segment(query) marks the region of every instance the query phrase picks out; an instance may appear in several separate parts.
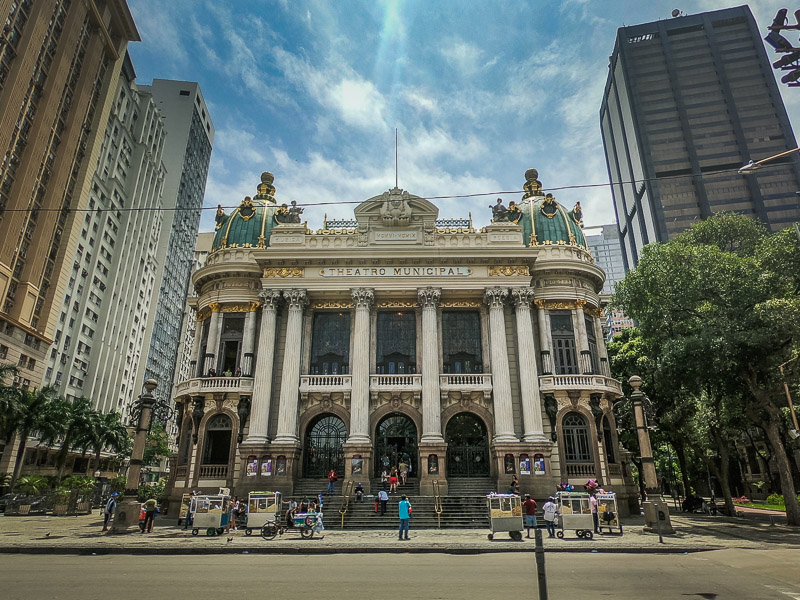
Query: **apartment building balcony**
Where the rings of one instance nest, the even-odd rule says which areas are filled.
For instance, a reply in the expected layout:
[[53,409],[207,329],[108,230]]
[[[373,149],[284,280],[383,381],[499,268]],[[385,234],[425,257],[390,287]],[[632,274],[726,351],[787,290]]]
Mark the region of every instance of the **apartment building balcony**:
[[251,394],[253,390],[253,377],[204,377],[188,379],[177,384],[175,389],[177,396],[196,395],[211,393],[234,393]]

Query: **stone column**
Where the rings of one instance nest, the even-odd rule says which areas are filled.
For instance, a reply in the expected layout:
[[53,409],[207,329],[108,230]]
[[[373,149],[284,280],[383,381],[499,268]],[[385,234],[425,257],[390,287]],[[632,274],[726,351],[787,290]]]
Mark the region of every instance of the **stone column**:
[[418,297],[422,310],[422,395],[423,429],[421,439],[422,443],[444,442],[441,429],[441,404],[439,382],[440,370],[438,356],[438,325],[437,308],[441,294],[441,289],[429,288],[418,289]]
[[534,292],[533,288],[512,288],[511,293],[514,302],[518,343],[518,355],[520,378],[522,414],[523,426],[523,442],[537,442],[546,441],[543,429],[543,425],[539,395],[539,384],[535,353],[533,330],[530,311],[530,303],[533,298]]
[[539,333],[540,349],[542,356],[542,360],[543,374],[552,374],[554,369],[553,364],[553,351],[550,328],[546,308],[546,301],[542,299],[535,299],[534,303],[537,309],[537,316]]
[[258,302],[251,302],[250,309],[245,315],[245,319],[242,343],[242,355],[240,363],[241,371],[243,376],[248,377],[252,376],[254,350],[256,319],[256,311],[261,304]]
[[211,368],[217,369],[217,356],[222,326],[222,320],[221,305],[218,303],[210,303],[209,307],[212,311],[210,319],[209,333],[208,335],[202,375],[206,375]]
[[305,306],[308,302],[306,290],[300,289],[283,290],[283,297],[287,304],[288,310],[287,324],[279,404],[279,414],[277,434],[274,443],[298,444],[299,440],[297,432],[300,367],[301,359],[303,314]]
[[277,308],[281,295],[279,290],[270,289],[261,291],[262,304],[261,321],[259,336],[257,360],[254,376],[254,384],[248,436],[244,443],[254,445],[267,443],[268,420],[271,408],[271,398],[274,364],[277,313]]
[[[586,304],[586,300],[578,299],[576,302],[576,307],[574,319],[575,327],[576,345],[579,357],[579,374],[587,374],[591,372],[591,359],[588,353],[589,349],[585,319],[585,314],[583,308]],[[585,364],[588,359],[589,363]]]
[[514,432],[512,401],[510,375],[505,328],[504,303],[509,291],[505,288],[495,288],[485,289],[484,301],[489,305],[490,348],[492,365],[493,398],[495,425],[495,442],[515,442],[519,441]]
[[191,360],[191,369],[190,378],[200,377],[205,374],[202,373],[203,363],[200,356],[202,340],[202,333],[204,325],[204,321],[200,320],[195,320],[195,328],[193,340]]
[[370,309],[374,299],[374,290],[364,288],[354,288],[351,292],[355,308],[353,351],[353,361],[351,375],[352,386],[351,391],[351,406],[350,435],[347,442],[351,444],[356,443],[370,443],[369,426],[369,367],[370,345]]

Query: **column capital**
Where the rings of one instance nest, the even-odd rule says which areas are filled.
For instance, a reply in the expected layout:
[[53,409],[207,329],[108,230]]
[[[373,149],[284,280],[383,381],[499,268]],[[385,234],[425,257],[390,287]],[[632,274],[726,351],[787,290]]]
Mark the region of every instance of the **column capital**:
[[259,297],[261,300],[265,309],[275,309],[280,300],[281,296],[281,291],[276,289],[264,289],[259,293]]
[[508,295],[508,288],[493,287],[491,288],[486,288],[484,294],[484,302],[491,308],[502,308]]
[[525,307],[529,307],[534,297],[534,289],[529,287],[521,287],[519,288],[511,288],[511,297],[514,304],[517,308],[524,306]]
[[369,288],[351,288],[351,295],[356,309],[363,308],[369,309],[374,302],[374,290]]
[[428,308],[436,308],[439,303],[441,295],[441,289],[430,287],[418,289],[418,297],[419,303],[423,309]]
[[583,299],[577,299],[576,298],[575,303],[577,309],[583,310],[587,303],[587,300]]
[[212,313],[215,313],[220,312],[221,308],[221,303],[215,302],[213,302],[208,305]]
[[283,297],[290,309],[298,309],[302,310],[308,302],[308,297],[306,289],[285,289],[282,293]]
[[538,308],[536,309],[544,310],[546,307],[546,300],[544,299],[534,299],[533,303]]

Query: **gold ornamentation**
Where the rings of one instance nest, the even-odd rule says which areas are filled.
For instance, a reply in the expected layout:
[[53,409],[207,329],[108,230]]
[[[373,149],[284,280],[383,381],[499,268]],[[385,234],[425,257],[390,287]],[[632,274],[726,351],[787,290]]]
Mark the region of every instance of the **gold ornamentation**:
[[280,268],[266,268],[264,271],[264,277],[278,277],[282,278],[293,277],[304,277],[304,269],[301,267],[284,267]]
[[585,313],[597,318],[605,318],[605,313],[603,309],[598,307],[588,307],[584,309]]
[[448,302],[441,302],[440,305],[441,308],[480,308],[482,303],[475,301],[450,301]]
[[220,312],[221,304],[216,302],[211,302],[208,306],[212,313],[215,312]]
[[202,322],[206,320],[211,316],[211,312],[207,306],[197,311],[195,318],[197,322]]
[[249,303],[226,304],[221,307],[221,312],[226,313],[249,312],[256,310],[260,304],[259,302],[247,302]]
[[261,303],[257,301],[256,301],[248,303],[250,307],[249,309],[252,313],[252,311],[256,311],[261,305]]
[[541,205],[540,212],[545,216],[551,220],[558,212],[558,204],[557,204],[554,196],[550,193],[547,193]]
[[358,233],[357,229],[318,229],[316,232],[317,235],[326,235],[330,236],[341,235],[339,236],[348,235],[355,235]]
[[558,310],[572,310],[580,308],[584,310],[587,314],[600,317],[603,313],[602,309],[591,306],[592,305],[587,306],[588,301],[584,299],[578,299],[570,301],[560,301],[537,299],[533,302],[539,309]]
[[415,308],[418,306],[417,302],[395,301],[376,302],[376,308]]
[[243,201],[239,207],[239,215],[242,220],[247,221],[253,217],[256,213],[255,209],[254,204],[250,196],[246,196]]
[[311,309],[353,309],[353,302],[345,301],[340,302],[336,301],[319,301],[311,304]]
[[578,309],[582,309],[586,306],[587,302],[585,299],[575,299],[575,304]]
[[529,266],[493,266],[489,268],[489,276],[530,276]]

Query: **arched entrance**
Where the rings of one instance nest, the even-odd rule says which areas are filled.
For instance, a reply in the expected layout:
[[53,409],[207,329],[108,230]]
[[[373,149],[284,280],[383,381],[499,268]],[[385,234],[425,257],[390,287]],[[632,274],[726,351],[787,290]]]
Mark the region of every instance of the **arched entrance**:
[[394,413],[387,416],[378,423],[375,440],[375,476],[379,476],[388,460],[388,466],[397,466],[404,459],[408,460],[411,467],[409,477],[417,477],[418,470],[417,429],[412,419],[406,415]]
[[207,423],[205,430],[205,438],[202,459],[202,465],[228,465],[230,454],[230,449],[232,437],[232,422],[230,417],[224,413],[220,413],[210,418]]
[[481,477],[490,475],[489,447],[487,429],[480,418],[470,413],[460,413],[451,418],[446,425],[447,459],[447,477]]
[[303,476],[308,477],[325,477],[332,468],[339,474],[344,474],[344,454],[342,446],[346,440],[347,435],[345,423],[338,417],[328,413],[317,418],[310,423],[306,432],[304,443],[303,468]]

